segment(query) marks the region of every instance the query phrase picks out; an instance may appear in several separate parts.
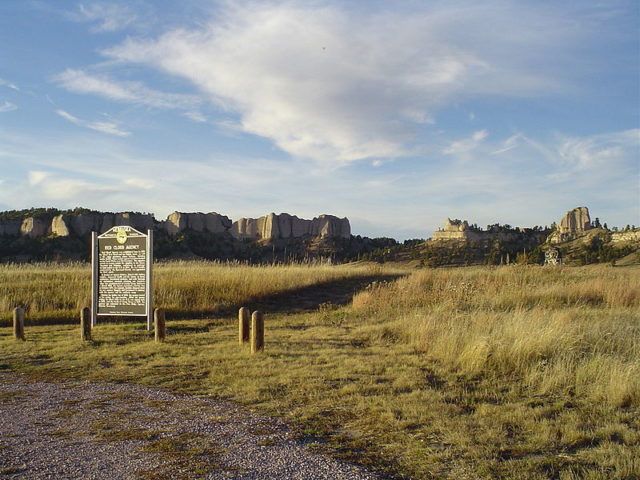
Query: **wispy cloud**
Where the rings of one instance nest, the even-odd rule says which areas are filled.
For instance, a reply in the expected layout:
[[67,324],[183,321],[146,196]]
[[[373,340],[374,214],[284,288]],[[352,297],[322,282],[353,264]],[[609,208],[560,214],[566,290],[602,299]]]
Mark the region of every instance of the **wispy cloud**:
[[456,155],[470,152],[476,149],[480,144],[483,141],[487,138],[488,134],[487,130],[481,130],[475,132],[468,138],[452,142],[449,146],[443,149],[443,153],[447,155]]
[[[129,40],[102,53],[116,60],[149,65],[190,80],[217,105],[239,117],[241,130],[271,139],[278,147],[294,156],[314,159],[323,164],[337,166],[368,158],[394,158],[412,153],[407,147],[434,118],[441,107],[475,95],[523,96],[546,95],[564,88],[566,73],[547,59],[570,59],[568,53],[580,32],[578,28],[566,29],[569,15],[546,15],[538,9],[522,4],[507,6],[493,2],[474,4],[454,2],[407,12],[364,14],[341,7],[298,2],[290,3],[228,2],[213,20],[197,29],[172,30],[154,40]],[[97,93],[104,89],[76,86],[76,90]],[[71,70],[64,81],[69,87],[76,73]]]
[[496,155],[507,152],[512,149],[517,147],[522,136],[521,134],[516,134],[511,136],[501,143],[497,149],[490,153]]
[[104,1],[100,2],[81,3],[77,6],[77,10],[66,15],[72,20],[80,22],[88,22],[92,24],[91,31],[97,33],[112,32],[124,29],[137,20],[137,15],[134,9],[127,5],[111,1]]
[[0,113],[8,112],[13,111],[18,109],[18,107],[14,104],[10,102],[6,101],[4,101],[4,102],[0,104]]
[[203,123],[207,122],[207,118],[201,113],[197,111],[188,111],[183,114],[185,117],[195,122],[199,123]]
[[18,91],[20,90],[18,86],[13,83],[8,81],[1,78],[0,79],[0,86],[6,87],[12,89],[16,91]]
[[[27,199],[31,204],[54,204],[65,208],[80,205],[106,210],[129,209],[154,212],[161,218],[176,209],[184,211],[217,211],[233,218],[264,215],[271,211],[286,212],[305,217],[328,213],[349,217],[355,234],[402,237],[427,237],[448,217],[465,218],[482,226],[497,222],[522,226],[545,225],[558,220],[565,211],[579,205],[589,205],[593,215],[612,225],[634,223],[638,213],[636,200],[638,193],[638,132],[633,130],[583,137],[570,137],[574,144],[589,145],[589,158],[604,159],[600,152],[608,151],[606,159],[580,164],[585,153],[567,155],[567,136],[561,136],[549,141],[548,156],[541,155],[538,141],[521,135],[514,147],[498,155],[493,154],[509,140],[488,135],[474,151],[474,162],[466,162],[453,155],[438,163],[437,168],[422,159],[408,159],[374,169],[354,164],[334,171],[314,170],[311,162],[289,162],[263,158],[230,156],[222,154],[204,156],[198,161],[160,152],[135,151],[127,144],[106,136],[97,138],[80,134],[69,139],[48,137],[44,143],[28,138],[7,138],[0,132],[0,169],[4,174],[3,162],[11,162],[24,172],[31,171],[28,189],[11,177],[0,191],[0,203],[17,207],[15,198]],[[172,172],[158,183],[148,172]],[[66,188],[76,195],[66,196]],[[177,193],[168,197],[167,190]]]
[[42,183],[49,175],[49,173],[44,171],[27,171],[28,185],[33,186]]
[[65,178],[53,173],[49,171],[33,170],[27,171],[27,184],[49,201],[57,201],[79,197],[93,196],[108,193],[116,193],[119,189],[115,187],[103,185],[76,178]]
[[75,116],[63,110],[59,109],[55,111],[61,117],[78,126],[90,129],[111,135],[123,137],[131,135],[131,132],[122,130],[117,123],[108,121],[103,121],[89,122],[82,120]]
[[93,74],[77,69],[68,69],[53,78],[61,86],[70,91],[83,94],[94,94],[117,101],[150,106],[158,108],[179,109],[191,109],[200,104],[201,100],[197,96],[183,94],[167,93],[149,88],[140,82],[124,81],[117,81],[106,75]]
[[566,165],[573,170],[586,170],[601,167],[615,168],[616,164],[621,158],[625,158],[630,152],[640,153],[640,129],[632,129],[625,131],[588,137],[562,137],[562,142],[558,149],[559,156]]

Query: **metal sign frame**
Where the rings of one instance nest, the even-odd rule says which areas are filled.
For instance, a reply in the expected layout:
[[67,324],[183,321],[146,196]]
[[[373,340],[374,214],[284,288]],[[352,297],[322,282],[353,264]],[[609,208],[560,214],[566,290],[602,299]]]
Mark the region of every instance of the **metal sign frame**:
[[[151,330],[153,323],[153,285],[152,281],[153,249],[153,230],[147,230],[147,235],[129,226],[115,226],[99,236],[96,231],[92,232],[91,241],[92,287],[91,304],[91,325],[96,326],[98,315],[121,316],[145,316],[147,319],[147,330]],[[130,235],[135,238],[145,238],[145,313],[98,313],[99,307],[100,285],[100,245],[107,240],[111,241],[115,238],[117,243],[125,245]]]

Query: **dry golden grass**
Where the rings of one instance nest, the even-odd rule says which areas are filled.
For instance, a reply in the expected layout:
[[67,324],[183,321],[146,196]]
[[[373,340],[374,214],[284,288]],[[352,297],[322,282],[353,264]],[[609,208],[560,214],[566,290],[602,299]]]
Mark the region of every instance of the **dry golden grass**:
[[[190,393],[212,394],[292,419],[305,433],[322,435],[351,458],[418,479],[487,479],[628,480],[640,477],[640,269],[633,267],[546,268],[511,267],[422,270],[396,281],[376,283],[354,296],[352,305],[344,307],[324,302],[314,313],[266,313],[266,351],[256,357],[237,345],[236,319],[232,316],[196,321],[169,321],[167,343],[155,344],[140,324],[102,324],[94,329],[92,344],[80,343],[78,326],[44,326],[27,328],[27,342],[13,341],[8,328],[0,329],[1,367],[43,376],[138,382]],[[284,272],[263,267],[264,282]]]
[[382,328],[387,335],[403,339],[419,351],[457,371],[470,375],[488,374],[517,375],[523,378],[528,386],[542,393],[569,391],[617,406],[640,405],[640,276],[637,269],[593,267],[583,269],[524,267],[443,270],[425,270],[391,284],[378,286],[356,295],[353,302],[353,310],[384,321]]
[[[334,266],[323,264],[305,264],[254,266],[235,263],[195,261],[157,263],[154,267],[154,303],[167,309],[171,314],[184,316],[228,312],[229,308],[246,303],[257,302],[274,295],[346,279],[365,278],[382,274],[380,267],[371,265],[351,266]],[[90,266],[82,263],[61,264],[0,264],[0,322],[10,322],[10,313],[17,305],[25,308],[30,321],[36,322],[51,321],[62,322],[75,321],[81,308],[90,304]]]

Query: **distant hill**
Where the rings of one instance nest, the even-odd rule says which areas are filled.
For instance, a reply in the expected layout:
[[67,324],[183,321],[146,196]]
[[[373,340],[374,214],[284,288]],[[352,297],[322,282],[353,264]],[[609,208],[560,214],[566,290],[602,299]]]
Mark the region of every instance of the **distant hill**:
[[154,230],[154,257],[160,259],[202,258],[212,260],[236,260],[253,262],[300,261],[322,258],[332,261],[345,261],[379,248],[384,242],[351,235],[349,219],[329,215],[320,215],[310,220],[283,213],[278,215],[273,213],[257,218],[242,218],[236,221],[215,212],[206,213],[196,212],[192,213],[174,212],[164,220],[156,220],[152,214],[136,212],[102,212],[81,208],[62,210],[51,208],[36,208],[24,210],[0,212],[0,262],[12,262],[89,260],[91,232],[103,233],[113,226],[127,225],[144,232],[149,229]]
[[259,263],[305,261],[321,259],[332,262],[340,262],[360,260],[380,262],[400,262],[429,267],[521,263],[545,263],[545,253],[552,249],[556,251],[564,263],[574,265],[616,261],[623,258],[625,263],[634,262],[640,249],[640,229],[630,227],[620,231],[612,231],[591,220],[587,207],[578,207],[564,214],[558,225],[526,228],[495,224],[482,229],[463,220],[446,219],[444,226],[429,239],[413,239],[401,243],[390,237],[372,238],[352,235],[349,219],[324,214],[309,220],[285,213],[273,213],[257,218],[243,218],[233,221],[227,216],[214,212],[174,212],[164,220],[156,220],[152,214],[137,212],[102,212],[81,208],[70,210],[43,208],[0,212],[0,262],[64,261],[71,260],[89,260],[91,231],[102,233],[115,225],[128,225],[141,231],[154,230],[154,256],[158,259],[184,259],[233,260]]

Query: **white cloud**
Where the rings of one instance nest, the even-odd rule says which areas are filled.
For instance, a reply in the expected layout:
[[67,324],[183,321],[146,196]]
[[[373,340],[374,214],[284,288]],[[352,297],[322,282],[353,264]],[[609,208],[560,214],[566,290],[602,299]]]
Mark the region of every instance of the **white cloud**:
[[37,185],[39,184],[49,176],[49,173],[44,171],[29,171],[27,176],[28,180],[28,184],[32,186]]
[[145,190],[149,190],[153,188],[155,184],[152,180],[143,178],[127,178],[123,180],[124,184],[128,186]]
[[57,201],[61,200],[83,198],[89,198],[108,193],[114,193],[118,192],[118,188],[101,185],[76,179],[52,178],[43,184],[42,192],[46,198]]
[[637,155],[640,151],[640,129],[633,129],[625,131],[588,137],[564,137],[558,149],[558,155],[571,170],[587,170],[599,167],[605,167],[614,168],[616,163],[634,151]]
[[199,123],[203,123],[207,122],[207,118],[201,113],[197,111],[188,111],[183,114],[185,117],[195,122]]
[[124,137],[131,135],[131,133],[123,130],[119,128],[118,124],[111,122],[93,122],[86,124],[87,128],[104,133],[117,136]]
[[12,111],[17,110],[18,107],[14,104],[10,102],[6,101],[4,101],[0,106],[0,113],[8,112]]
[[128,6],[111,1],[105,1],[101,2],[81,3],[77,6],[77,11],[67,14],[70,19],[80,22],[89,22],[93,24],[91,31],[96,33],[111,32],[124,29],[136,20],[137,16],[134,10]]
[[493,154],[512,138],[497,138],[493,132],[480,143],[473,154],[474,162],[452,156],[429,159],[410,159],[377,168],[357,164],[333,171],[311,168],[314,163],[279,161],[267,158],[237,157],[222,153],[200,156],[171,154],[161,151],[135,151],[133,146],[109,136],[85,135],[81,130],[70,138],[44,134],[38,137],[11,136],[0,130],[0,171],[6,183],[0,191],[0,204],[12,209],[41,204],[70,209],[79,205],[108,211],[133,210],[154,212],[159,219],[174,211],[217,211],[234,219],[265,215],[271,211],[293,213],[306,219],[325,212],[351,219],[354,234],[388,236],[399,238],[427,237],[448,217],[465,218],[482,226],[497,222],[521,226],[548,225],[574,206],[588,205],[592,214],[611,225],[638,224],[638,131],[632,130],[570,139],[576,144],[591,145],[591,157],[602,158],[597,152],[610,150],[606,160],[591,162],[587,168],[580,168],[580,155],[562,156],[569,137],[559,136],[548,141],[545,155],[540,152],[541,141],[520,134],[514,147],[498,155]]
[[94,94],[114,100],[124,102],[150,106],[158,108],[179,109],[189,109],[199,105],[200,101],[196,96],[163,92],[146,87],[141,82],[119,81],[114,80],[105,75],[90,74],[82,70],[74,69],[68,69],[53,78],[61,86],[70,91],[83,94]]
[[60,109],[55,112],[60,116],[73,123],[79,126],[84,126],[84,124],[81,120],[65,111]]
[[[462,98],[481,94],[526,96],[547,94],[561,88],[563,73],[550,59],[561,59],[577,29],[566,29],[561,15],[549,15],[535,8],[490,2],[475,5],[454,3],[446,7],[422,7],[421,11],[370,14],[354,13],[342,8],[297,2],[273,3],[231,3],[207,24],[196,30],[180,29],[167,32],[155,40],[130,40],[103,52],[116,61],[146,64],[191,81],[217,105],[240,118],[239,123],[243,131],[272,139],[279,148],[295,156],[314,159],[327,165],[339,166],[365,158],[391,158],[408,155],[407,146],[443,105]],[[75,87],[98,93],[102,88]]]
[[111,135],[123,137],[131,135],[131,133],[121,129],[117,123],[109,121],[86,122],[63,110],[59,109],[55,112],[63,118],[78,126],[90,129]]
[[21,90],[15,84],[0,78],[0,86],[3,86],[17,91]]
[[487,138],[488,134],[487,130],[481,130],[475,132],[468,138],[452,142],[449,146],[444,149],[442,153],[449,155],[456,155],[470,152],[474,150]]
[[503,141],[500,145],[495,151],[491,152],[493,154],[499,154],[507,152],[512,149],[517,147],[522,136],[521,134],[515,134]]

